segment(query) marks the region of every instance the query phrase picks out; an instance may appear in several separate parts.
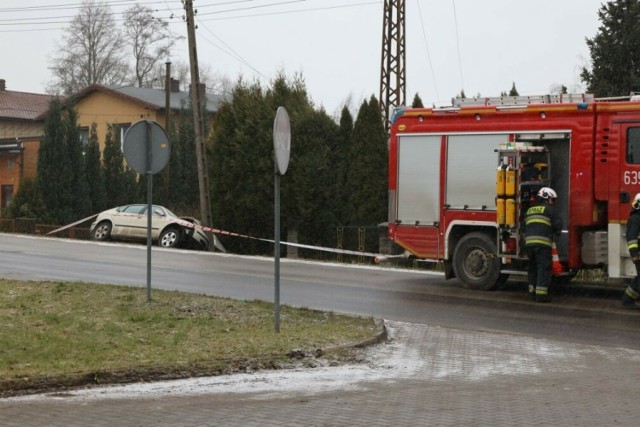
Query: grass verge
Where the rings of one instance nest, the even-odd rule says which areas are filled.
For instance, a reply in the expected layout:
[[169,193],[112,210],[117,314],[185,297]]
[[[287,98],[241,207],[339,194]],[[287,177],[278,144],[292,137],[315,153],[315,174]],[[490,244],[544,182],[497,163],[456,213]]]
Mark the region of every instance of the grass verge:
[[337,364],[353,360],[355,353],[349,345],[373,338],[378,332],[373,320],[301,308],[281,307],[280,332],[275,333],[273,303],[250,302],[183,293],[154,290],[151,302],[147,302],[146,289],[118,286],[76,283],[36,282],[0,280],[0,396],[48,391],[106,383],[143,381],[242,372],[258,369],[274,369],[303,364],[311,366]]

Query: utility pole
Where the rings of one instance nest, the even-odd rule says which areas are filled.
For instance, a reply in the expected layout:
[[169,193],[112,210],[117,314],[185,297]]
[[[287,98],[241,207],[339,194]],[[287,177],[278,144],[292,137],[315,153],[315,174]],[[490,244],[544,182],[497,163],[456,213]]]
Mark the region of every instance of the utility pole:
[[385,128],[388,133],[390,125],[390,112],[393,107],[406,105],[406,75],[405,62],[406,58],[405,43],[405,0],[385,0],[384,11],[381,64],[380,93],[380,106]]
[[196,44],[193,0],[183,0],[186,13],[191,79],[191,100],[194,117],[194,123],[197,166],[199,185],[200,213],[202,224],[211,228],[212,222],[210,196],[206,152],[203,134],[204,132],[204,127],[202,111],[202,104],[200,86],[199,73]]

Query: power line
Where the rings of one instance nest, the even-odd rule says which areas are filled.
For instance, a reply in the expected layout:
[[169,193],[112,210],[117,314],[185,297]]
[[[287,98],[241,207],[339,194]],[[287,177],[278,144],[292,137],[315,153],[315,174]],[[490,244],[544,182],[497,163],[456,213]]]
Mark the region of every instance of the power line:
[[[271,12],[231,16],[209,19],[202,19],[201,16],[219,15],[263,8],[269,8],[296,3],[306,2],[311,0],[289,0],[274,3],[202,13],[198,13],[198,21],[203,22],[215,20],[226,20],[253,17],[280,15],[295,13],[307,13],[328,10],[357,7],[372,5],[380,5],[380,0],[343,5],[323,6],[310,8],[282,10]],[[0,8],[0,13],[9,12],[13,14],[10,18],[0,19],[0,26],[46,25],[59,24],[69,24],[76,15],[68,15],[40,17],[15,17],[15,12],[32,12],[72,10],[78,10],[82,9],[82,4],[64,3],[66,4],[50,4],[46,6],[33,6],[17,8]],[[167,0],[156,0],[144,2],[129,0],[112,0],[107,2],[107,6],[123,6],[139,4],[144,6],[155,5],[164,5],[171,16],[159,18],[169,21],[178,15],[168,6]],[[254,0],[238,0],[219,4],[210,4],[200,5],[199,9],[210,7],[256,1]],[[113,12],[109,13],[114,16],[120,15],[121,12]],[[115,18],[115,21],[123,21],[123,18]],[[21,29],[15,31],[25,31]]]
[[[204,29],[224,45],[226,49],[220,46],[212,41],[208,39],[200,32],[198,36],[208,43],[212,45],[234,59],[250,68],[262,77],[267,78],[267,77],[253,66],[231,47],[208,28],[205,26],[203,26]],[[201,22],[198,20],[199,24]]]
[[[0,18],[0,26],[46,25],[57,24],[68,24],[78,15],[42,16],[32,16],[16,17],[14,12],[40,13],[44,11],[55,11],[74,10],[79,11],[83,8],[83,4],[67,4],[50,4],[47,6],[33,6],[18,8],[0,8],[0,15],[5,12],[11,12],[11,18]],[[146,6],[158,4],[166,4],[166,0],[164,2],[157,0],[144,2],[129,0],[113,0],[107,2],[107,6],[117,6],[138,5]],[[124,21],[124,18],[117,18],[123,11],[112,11],[108,14],[113,17],[116,22]],[[155,12],[159,12],[156,8]]]
[[430,68],[433,81],[434,89],[437,101],[440,102],[439,94],[438,93],[435,74],[432,61],[430,55],[429,45],[427,40],[426,31],[422,14],[422,11],[420,7],[420,1],[416,0],[416,5],[417,3],[419,13],[420,21],[422,29],[423,37],[425,44],[428,63]]
[[[237,15],[228,17],[224,17],[203,19],[199,20],[204,22],[213,21],[230,20],[242,18],[250,18],[267,16],[292,14],[299,13],[304,13],[321,11],[339,9],[356,7],[374,5],[380,6],[382,1],[378,0],[376,1],[369,1],[360,3],[344,5],[319,7],[272,12],[259,13],[244,15]],[[212,12],[205,15],[212,15],[221,13],[223,12]],[[237,10],[241,12],[241,9]],[[229,10],[224,12],[230,12]]]
[[[262,4],[244,5],[260,0],[234,0],[220,3],[198,4],[199,12],[196,16],[199,25],[218,42],[213,41],[205,36],[202,31],[198,32],[199,38],[218,49],[232,58],[248,67],[263,78],[268,78],[257,69],[228,44],[207,27],[205,21],[229,20],[253,17],[261,17],[299,13],[305,13],[382,4],[381,0],[342,5],[335,5],[296,9],[285,9],[272,12],[266,12],[232,16],[220,16],[238,12],[245,12],[251,10],[276,8],[301,3],[307,3],[315,0],[295,0],[273,1]],[[29,16],[29,14],[38,13],[45,11],[80,11],[84,6],[82,2],[72,3],[50,3],[40,6],[0,7],[0,33],[44,31],[56,31],[65,30],[62,26],[70,24],[77,15],[39,16]],[[106,6],[120,8],[138,4],[145,6],[159,5],[154,11],[158,18],[170,24],[183,24],[176,19],[184,18],[182,0],[106,0]],[[111,10],[110,14],[116,22],[124,22],[124,18],[118,16],[123,12]],[[236,5],[244,6],[208,12],[200,12],[213,7],[220,7]],[[169,3],[176,4],[176,10],[180,1],[179,12],[174,12]],[[203,20],[201,16],[219,16]],[[10,17],[2,18],[3,13],[11,13]],[[16,13],[23,13],[23,17],[16,17]],[[27,26],[33,28],[23,28]]]

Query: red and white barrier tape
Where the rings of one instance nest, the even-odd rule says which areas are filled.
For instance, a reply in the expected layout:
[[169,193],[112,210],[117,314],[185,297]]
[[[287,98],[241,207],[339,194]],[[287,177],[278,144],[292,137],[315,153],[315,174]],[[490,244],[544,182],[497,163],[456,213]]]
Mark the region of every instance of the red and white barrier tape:
[[[334,248],[314,246],[296,243],[281,241],[280,244],[289,246],[315,250],[333,253],[371,257],[378,259],[384,255],[374,253],[340,249]],[[206,226],[197,225],[179,218],[176,222],[184,227],[189,228],[199,229],[206,232],[211,232],[215,234],[236,237],[261,241],[275,244],[275,240],[269,239],[259,238],[218,229]],[[98,214],[93,215],[49,232],[45,235],[51,235],[60,232],[94,218],[98,216]]]
[[45,235],[49,235],[54,234],[58,232],[63,231],[74,226],[94,218],[98,216],[98,214],[94,214],[94,215],[88,217],[75,222],[64,226],[49,232]]
[[[381,257],[384,255],[373,253],[348,250],[316,246],[302,244],[283,241],[281,241],[280,244],[289,246],[322,251],[327,252],[351,255],[366,256],[376,258]],[[194,224],[187,221],[180,220],[179,223],[186,227],[198,229],[207,232],[211,232],[215,234],[237,237],[261,241],[275,244],[275,240],[269,239],[259,238],[218,229]]]

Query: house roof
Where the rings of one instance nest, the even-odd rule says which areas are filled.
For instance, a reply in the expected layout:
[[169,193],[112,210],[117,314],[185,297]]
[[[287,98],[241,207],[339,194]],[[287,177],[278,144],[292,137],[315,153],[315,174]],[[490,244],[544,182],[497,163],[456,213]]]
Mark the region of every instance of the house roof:
[[[81,99],[96,91],[101,91],[143,105],[148,108],[156,110],[165,109],[165,91],[162,89],[143,88],[131,86],[105,86],[97,84],[93,84],[85,88],[72,97],[71,101],[76,102]],[[190,92],[170,92],[170,109],[180,109],[183,105],[188,106],[190,101]],[[222,95],[206,94],[206,110],[210,112],[215,112],[226,97]]]
[[40,94],[12,91],[0,90],[0,119],[21,120],[42,120],[47,110],[52,96]]

